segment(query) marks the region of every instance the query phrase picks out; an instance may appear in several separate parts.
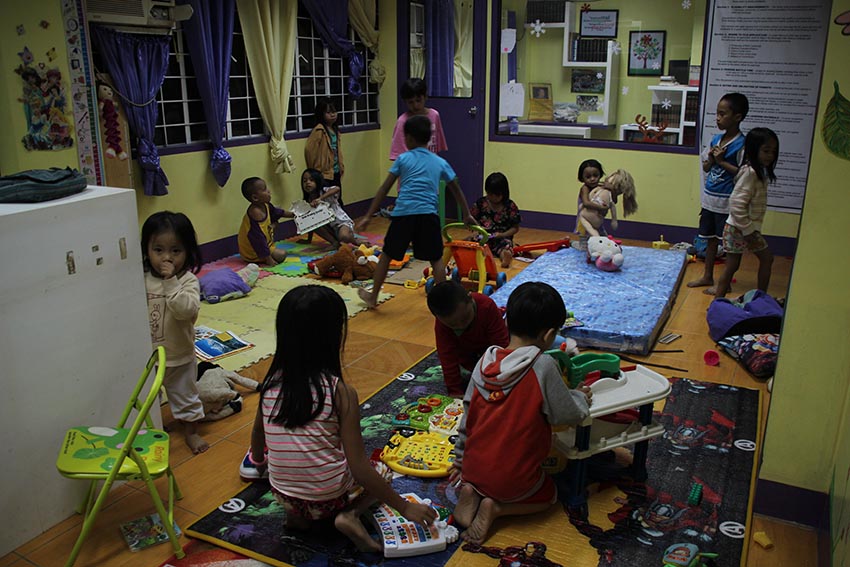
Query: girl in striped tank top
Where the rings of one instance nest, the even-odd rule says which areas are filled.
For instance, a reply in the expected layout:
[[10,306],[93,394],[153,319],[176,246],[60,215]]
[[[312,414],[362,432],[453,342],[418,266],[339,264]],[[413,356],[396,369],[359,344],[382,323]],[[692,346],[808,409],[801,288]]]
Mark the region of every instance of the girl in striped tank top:
[[347,311],[343,300],[336,292],[325,286],[307,285],[292,289],[281,298],[276,317],[276,351],[262,388],[262,397],[253,427],[249,460],[258,467],[267,466],[272,490],[286,512],[286,528],[308,529],[315,520],[334,518],[334,526],[353,541],[360,550],[381,552],[381,545],[371,537],[359,518],[373,503],[382,502],[396,509],[407,519],[427,526],[438,518],[436,512],[428,506],[409,502],[401,498],[373,467],[366,455],[361,433],[358,395],[354,388],[344,383],[341,377],[341,354],[347,331]]

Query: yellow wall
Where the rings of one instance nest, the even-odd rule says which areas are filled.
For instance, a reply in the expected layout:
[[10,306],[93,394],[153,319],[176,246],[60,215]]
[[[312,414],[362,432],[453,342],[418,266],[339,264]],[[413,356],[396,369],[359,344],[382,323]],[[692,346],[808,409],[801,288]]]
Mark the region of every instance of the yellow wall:
[[832,566],[846,566],[850,561],[850,414],[847,410],[850,406],[850,388],[848,394],[844,401],[844,407],[838,427],[838,432],[834,466],[832,474],[832,487],[830,503],[830,529],[832,536]]
[[[33,66],[43,62],[47,69],[58,67],[61,73],[63,85],[68,101],[66,107],[67,117],[71,117],[69,68],[66,54],[60,2],[41,0],[39,9],[33,9],[33,2],[20,0],[3,3],[3,18],[6,23],[0,25],[0,107],[0,124],[2,128],[0,138],[0,172],[6,174],[28,169],[39,169],[53,167],[79,167],[75,147],[54,151],[28,151],[20,141],[28,131],[21,98],[23,83],[19,75],[13,72],[22,62],[18,54],[27,46],[34,56]],[[57,55],[53,61],[49,61],[46,53],[55,46]],[[16,27],[23,24],[25,33],[19,36]],[[50,24],[46,29],[38,25],[43,20]]]
[[[847,238],[847,220],[850,216],[850,200],[847,195],[847,181],[850,177],[850,160],[838,158],[827,150],[821,138],[824,108],[833,95],[833,81],[838,81],[844,96],[850,98],[850,68],[847,64],[847,54],[850,49],[850,37],[841,35],[841,26],[830,23],[829,34],[809,179],[801,221],[800,236],[791,279],[787,310],[769,418],[761,476],[766,479],[823,492],[828,490],[833,469],[834,453],[846,467],[837,474],[843,478],[850,455],[847,435],[838,435],[841,430],[847,431],[846,406],[850,361],[848,342],[850,323],[850,265],[841,258]],[[833,4],[831,21],[841,13],[850,11],[850,0],[836,0]],[[829,242],[838,242],[838,252],[830,250]]]

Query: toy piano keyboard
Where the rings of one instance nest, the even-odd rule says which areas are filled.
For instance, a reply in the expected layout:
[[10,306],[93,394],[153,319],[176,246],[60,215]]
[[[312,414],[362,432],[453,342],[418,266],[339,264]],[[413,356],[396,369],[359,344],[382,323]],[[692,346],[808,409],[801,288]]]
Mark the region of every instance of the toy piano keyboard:
[[450,468],[455,458],[453,439],[440,434],[431,432],[408,430],[404,432],[396,432],[389,440],[380,455],[380,459],[395,472],[412,476],[435,478],[448,476]]
[[[458,530],[453,526],[449,526],[443,521],[438,521],[426,528],[408,520],[402,516],[394,509],[385,504],[381,504],[372,510],[372,520],[379,532],[386,558],[405,557],[437,552],[445,550],[446,546],[458,539]],[[400,494],[402,498],[415,503],[432,504],[428,499],[423,500],[413,493]]]

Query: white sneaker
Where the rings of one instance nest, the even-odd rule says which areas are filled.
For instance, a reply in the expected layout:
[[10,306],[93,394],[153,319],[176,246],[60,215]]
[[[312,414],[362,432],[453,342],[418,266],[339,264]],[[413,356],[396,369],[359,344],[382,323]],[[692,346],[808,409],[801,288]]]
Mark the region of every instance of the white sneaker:
[[239,467],[239,471],[240,477],[243,482],[254,482],[259,480],[268,478],[268,467],[265,465],[259,467],[253,464],[250,459],[250,447]]

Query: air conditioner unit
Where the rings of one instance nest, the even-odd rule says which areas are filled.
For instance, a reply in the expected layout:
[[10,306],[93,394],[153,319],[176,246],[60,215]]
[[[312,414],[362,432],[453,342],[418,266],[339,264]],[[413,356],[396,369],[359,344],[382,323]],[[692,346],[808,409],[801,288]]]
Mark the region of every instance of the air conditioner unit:
[[192,13],[192,8],[188,5],[175,6],[175,0],[86,0],[86,15],[89,23],[146,28],[159,28],[170,29],[174,27],[176,22],[188,19]]

